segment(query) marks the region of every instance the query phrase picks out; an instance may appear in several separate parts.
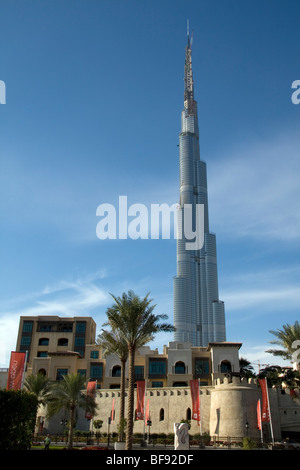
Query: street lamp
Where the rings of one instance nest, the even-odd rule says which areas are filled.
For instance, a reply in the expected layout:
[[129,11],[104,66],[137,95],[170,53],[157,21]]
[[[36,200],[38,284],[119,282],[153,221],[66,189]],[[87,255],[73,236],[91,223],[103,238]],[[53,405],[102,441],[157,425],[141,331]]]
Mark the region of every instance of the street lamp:
[[110,415],[108,418],[108,428],[107,443],[107,449],[109,449],[110,432],[111,419]]
[[60,423],[63,427],[62,434],[62,441],[64,441],[64,434],[65,426],[67,425],[68,421],[69,420],[62,418],[64,419],[61,419]]
[[150,428],[152,424],[152,422],[149,418],[147,421],[148,431],[148,436],[147,443],[150,444]]
[[248,434],[249,424],[247,420],[245,425],[246,429],[246,435],[248,438]]

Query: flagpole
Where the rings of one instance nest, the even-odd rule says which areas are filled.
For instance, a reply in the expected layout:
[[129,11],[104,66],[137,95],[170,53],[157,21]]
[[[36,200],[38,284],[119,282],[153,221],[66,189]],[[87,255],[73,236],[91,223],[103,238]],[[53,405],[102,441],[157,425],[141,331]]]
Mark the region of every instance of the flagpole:
[[257,415],[258,427],[260,431],[261,439],[261,443],[263,443],[263,439],[262,424],[261,404],[261,401],[262,400],[258,399],[257,408]]
[[145,429],[146,423],[146,414],[145,409],[146,397],[146,388],[147,382],[146,384],[146,380],[145,378],[145,383],[144,400],[144,407],[143,411],[144,417],[143,415],[144,419],[144,426],[143,439],[145,445],[146,427]]
[[[92,432],[95,432],[93,431],[94,427],[94,413],[92,416]],[[95,382],[95,395],[96,397],[97,385],[97,379]]]
[[198,410],[200,417],[199,415],[200,427],[200,438],[202,438],[202,406],[201,401],[200,384],[200,378],[198,379],[199,383],[199,411]]
[[261,402],[259,398],[259,404],[260,420],[260,429],[261,439],[261,443],[263,443],[263,431],[262,426],[261,411]]
[[114,419],[114,409],[115,399],[113,399],[111,413],[111,423],[113,423]]
[[266,390],[267,394],[268,407],[269,413],[270,428],[271,430],[272,442],[274,445],[274,438],[273,429],[271,413],[270,403],[268,387],[267,382],[267,378],[265,377]]

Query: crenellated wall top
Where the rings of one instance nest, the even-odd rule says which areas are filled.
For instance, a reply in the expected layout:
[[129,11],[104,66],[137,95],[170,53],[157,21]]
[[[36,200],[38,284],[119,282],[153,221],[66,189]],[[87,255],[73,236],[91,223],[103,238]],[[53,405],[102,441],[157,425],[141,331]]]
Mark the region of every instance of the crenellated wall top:
[[226,386],[226,385],[239,386],[243,387],[246,386],[251,386],[256,388],[257,386],[257,379],[255,378],[249,378],[236,376],[233,376],[229,377],[225,377],[222,379],[219,378],[215,380],[215,387]]

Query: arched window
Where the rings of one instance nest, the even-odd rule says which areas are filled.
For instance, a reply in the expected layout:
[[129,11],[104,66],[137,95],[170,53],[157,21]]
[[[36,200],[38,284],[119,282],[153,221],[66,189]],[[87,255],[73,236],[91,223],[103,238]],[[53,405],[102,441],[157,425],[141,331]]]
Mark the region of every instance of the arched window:
[[160,410],[159,417],[159,421],[164,421],[164,410],[162,407]]
[[119,365],[115,365],[112,369],[112,377],[120,377],[121,375],[121,366]]
[[38,374],[40,374],[44,376],[46,376],[46,370],[42,368],[43,369],[39,369]]
[[181,361],[178,361],[175,365],[175,374],[184,374],[185,372],[185,363]]
[[191,420],[191,410],[189,407],[186,411],[186,420]]
[[66,338],[59,338],[58,341],[57,345],[60,346],[68,346],[68,339]]
[[223,373],[230,373],[231,371],[231,365],[229,361],[227,360],[225,360],[221,362],[220,367],[220,372]]

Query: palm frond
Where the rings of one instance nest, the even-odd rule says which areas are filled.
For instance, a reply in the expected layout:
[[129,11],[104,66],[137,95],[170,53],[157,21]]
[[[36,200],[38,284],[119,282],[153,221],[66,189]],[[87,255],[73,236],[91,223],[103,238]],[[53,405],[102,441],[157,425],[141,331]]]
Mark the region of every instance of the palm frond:
[[275,355],[273,356],[280,356],[286,359],[291,359],[293,350],[292,346],[293,342],[300,339],[300,325],[298,321],[294,321],[296,322],[292,325],[288,324],[283,325],[282,329],[272,330],[268,331],[278,339],[270,341],[270,343],[281,347],[283,349],[271,349],[265,352]]

